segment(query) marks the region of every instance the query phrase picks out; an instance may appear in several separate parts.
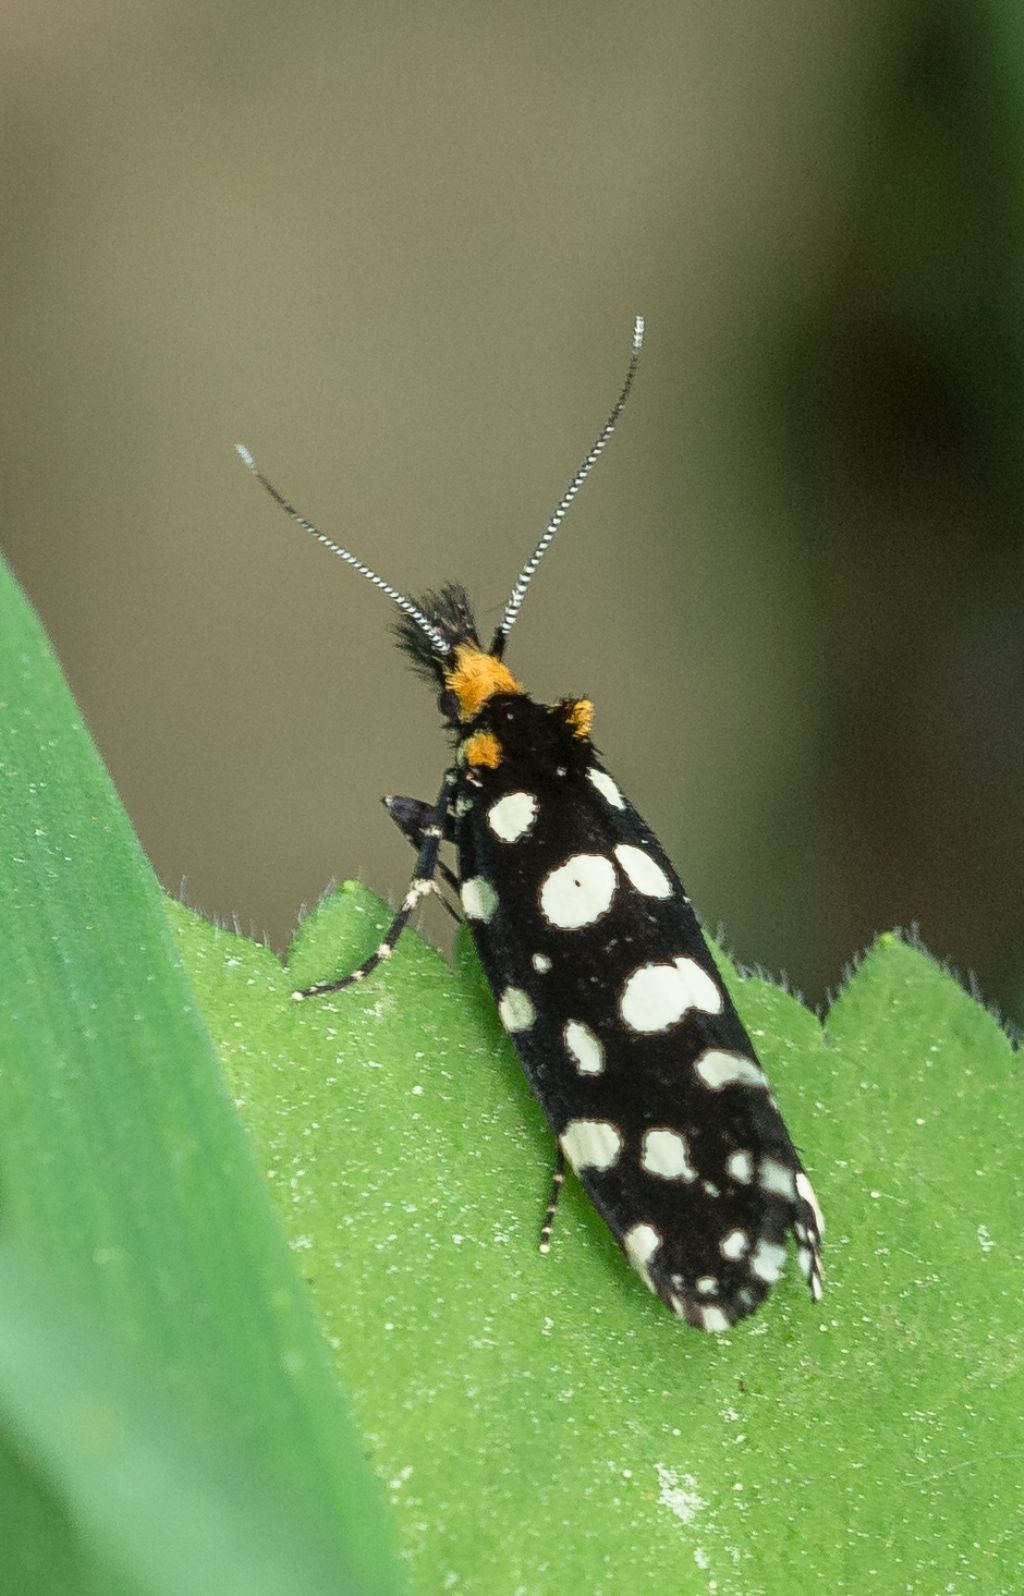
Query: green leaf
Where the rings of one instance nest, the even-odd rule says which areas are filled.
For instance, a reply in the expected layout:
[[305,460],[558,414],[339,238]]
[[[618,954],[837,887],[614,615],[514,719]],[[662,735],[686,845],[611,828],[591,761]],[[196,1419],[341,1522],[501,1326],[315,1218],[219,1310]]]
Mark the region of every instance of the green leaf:
[[[337,1386],[248,1142],[176,956],[157,886],[35,620],[14,584],[0,570],[0,937],[4,949],[0,993],[0,1180],[4,1236],[48,1278],[64,1312],[82,1311],[131,1359],[204,1444],[238,1450],[281,1499],[284,1519],[296,1514],[332,1552],[337,1579],[323,1589],[385,1592],[397,1589],[382,1506],[338,1397]],[[93,1528],[76,1517],[80,1503],[54,1495],[36,1464],[7,1439],[0,1450],[4,1532],[0,1537],[0,1589],[20,1592],[121,1588],[80,1554]]]
[[[155,1387],[112,1343],[100,1323],[69,1307],[8,1243],[0,1243],[0,1421],[44,1475],[122,1587],[147,1596],[297,1596],[354,1589],[338,1578],[333,1549],[313,1535],[304,1519],[290,1518],[282,1498],[257,1476],[246,1450],[194,1435]],[[39,1588],[24,1577],[3,1587],[13,1593]],[[45,1587],[66,1592],[71,1582]]]
[[[1017,1478],[1022,1408],[1020,1304],[1022,1153],[1016,1055],[996,1022],[923,952],[883,937],[846,985],[826,1027],[780,987],[757,978],[730,982],[826,1209],[826,1298],[814,1307],[793,1267],[756,1317],[724,1337],[703,1336],[672,1319],[641,1284],[573,1183],[560,1206],[551,1256],[536,1253],[553,1149],[465,937],[453,970],[412,934],[373,979],[328,999],[288,1004],[269,953],[172,907],[181,945],[324,1326],[391,1495],[418,1592],[658,1592],[782,1596],[796,1589],[886,1592],[1015,1588],[1024,1542]],[[351,968],[375,946],[389,913],[372,895],[349,883],[305,923],[292,955],[292,983],[299,986]]]
[[156,887],[39,634],[14,590],[0,589],[0,775],[4,790],[0,901],[6,936],[0,1023],[0,1147],[4,1234],[31,1265],[27,1276],[0,1249],[0,1388],[1,1590],[135,1596],[160,1576],[130,1540],[155,1533],[129,1478],[85,1470],[72,1405],[97,1390],[117,1419],[126,1472],[145,1454],[172,1532],[186,1511],[174,1482],[191,1470],[214,1506],[201,1531],[245,1586],[243,1535],[284,1555],[298,1534],[314,1567],[325,1546],[341,1588],[394,1589],[387,1537],[265,1194],[270,1191],[387,1493],[417,1589],[487,1593],[641,1590],[779,1596],[798,1588],[879,1592],[1016,1589],[1024,1544],[1017,1479],[1022,1406],[1019,1059],[994,1019],[921,951],[884,937],[844,988],[824,1029],[790,994],[757,978],[733,986],[827,1211],[827,1294],[815,1308],[792,1270],[757,1316],[723,1338],[689,1332],[647,1293],[575,1186],[567,1189],[549,1258],[536,1254],[552,1147],[465,938],[452,969],[413,935],[375,979],[331,999],[294,1005],[289,988],[352,966],[376,943],[388,912],[362,889],[343,888],[301,930],[287,979],[270,953],[171,905],[171,920],[231,1086],[228,1095],[171,953]]

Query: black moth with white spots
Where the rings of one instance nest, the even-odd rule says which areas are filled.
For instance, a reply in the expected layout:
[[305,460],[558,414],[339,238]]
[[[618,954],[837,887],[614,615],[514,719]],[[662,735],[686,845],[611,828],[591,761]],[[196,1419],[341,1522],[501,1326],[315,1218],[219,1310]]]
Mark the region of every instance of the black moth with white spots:
[[[638,320],[629,372],[618,402],[519,578],[489,650],[480,645],[466,592],[453,584],[412,604],[298,515],[240,450],[254,474],[299,523],[385,590],[406,613],[397,628],[400,644],[438,689],[440,709],[455,742],[455,758],[434,804],[402,797],[385,800],[394,819],[419,852],[415,873],[399,914],[376,953],[357,972],[296,995],[314,997],[363,979],[390,954],[416,903],[443,878],[456,887],[504,1026],[559,1143],[559,1156],[542,1245],[546,1249],[565,1159],[643,1280],[675,1314],[697,1328],[721,1332],[755,1310],[782,1272],[790,1233],[813,1298],[821,1296],[821,1212],[749,1039],[723,984],[683,887],[656,839],[596,756],[589,734],[593,710],[586,699],[536,704],[502,662],[503,647],[536,566],[613,429],[632,383],[643,333]],[[442,840],[457,849],[457,878],[438,860]]]
[[[419,605],[476,671],[481,657],[495,665],[482,706],[463,721],[459,699],[463,670],[434,655],[414,621],[401,622],[401,642],[420,665],[441,677],[443,708],[463,759],[447,773],[444,836],[457,846],[461,902],[502,1019],[565,1156],[639,1274],[674,1312],[701,1329],[724,1330],[757,1307],[783,1268],[788,1231],[796,1235],[800,1264],[815,1296],[820,1292],[819,1225],[810,1186],[749,1040],[715,966],[683,888],[657,840],[600,762],[584,729],[589,708],[574,700],[551,706],[535,703],[479,645],[462,589],[449,588]],[[415,842],[422,843],[428,807],[393,799],[388,806]]]

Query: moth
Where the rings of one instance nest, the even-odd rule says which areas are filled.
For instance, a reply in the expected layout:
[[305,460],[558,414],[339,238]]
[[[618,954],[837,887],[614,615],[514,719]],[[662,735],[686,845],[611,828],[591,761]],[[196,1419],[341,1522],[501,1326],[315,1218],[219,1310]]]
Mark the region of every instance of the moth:
[[[671,1311],[699,1330],[723,1332],[757,1309],[784,1268],[790,1234],[814,1301],[822,1294],[822,1213],[751,1042],[709,951],[692,905],[664,849],[599,758],[592,739],[593,705],[587,698],[567,697],[554,704],[536,703],[505,662],[505,646],[537,567],[609,439],[633,386],[645,327],[637,317],[629,368],[618,399],[513,587],[493,638],[483,646],[465,589],[451,582],[413,602],[304,518],[263,475],[246,448],[237,446],[244,463],[293,520],[383,591],[403,613],[395,628],[399,645],[433,688],[454,753],[434,802],[394,796],[384,803],[418,855],[408,891],[380,946],[357,970],[295,995],[313,999],[363,981],[390,957],[417,903],[443,880],[458,896],[504,1026],[557,1140],[556,1166],[540,1244],[546,1252],[567,1162],[638,1274]],[[443,843],[455,849],[455,871],[440,858]]]

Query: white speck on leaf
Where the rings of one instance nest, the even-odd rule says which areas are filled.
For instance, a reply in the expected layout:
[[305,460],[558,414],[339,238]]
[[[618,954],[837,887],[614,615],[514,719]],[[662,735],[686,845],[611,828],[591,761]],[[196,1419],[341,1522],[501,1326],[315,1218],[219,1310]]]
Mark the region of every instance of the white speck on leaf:
[[699,1493],[695,1476],[683,1474],[658,1462],[655,1466],[659,1487],[658,1505],[665,1507],[685,1524],[692,1524],[701,1510],[706,1507],[706,1503]]

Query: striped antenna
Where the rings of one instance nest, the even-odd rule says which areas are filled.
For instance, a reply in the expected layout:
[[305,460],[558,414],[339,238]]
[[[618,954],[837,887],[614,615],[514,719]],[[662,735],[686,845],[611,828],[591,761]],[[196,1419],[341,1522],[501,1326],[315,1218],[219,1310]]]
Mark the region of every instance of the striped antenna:
[[620,394],[603,428],[565,491],[536,547],[524,566],[515,584],[494,637],[490,652],[496,657],[501,657],[507,637],[518,616],[525,594],[543,556],[553,540],[568,510],[604,449],[614,430],[631,390],[638,366],[645,330],[644,317],[636,316],[634,324],[631,358]]
[[235,449],[241,459],[260,484],[297,525],[309,533],[323,546],[338,556],[377,587],[422,629],[437,652],[445,656],[451,652],[451,646],[439,629],[434,626],[417,606],[350,552],[332,540],[315,525],[299,513],[295,508],[267,478],[258,467],[250,451],[243,444],[236,444]]

